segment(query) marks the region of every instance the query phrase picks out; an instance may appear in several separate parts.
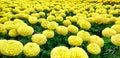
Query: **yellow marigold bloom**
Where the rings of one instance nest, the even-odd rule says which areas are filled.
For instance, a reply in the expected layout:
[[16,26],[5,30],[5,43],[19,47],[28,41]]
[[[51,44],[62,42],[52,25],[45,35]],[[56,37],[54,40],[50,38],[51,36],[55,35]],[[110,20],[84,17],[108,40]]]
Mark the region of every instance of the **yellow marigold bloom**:
[[66,20],[70,20],[71,18],[71,16],[67,16],[66,19]]
[[18,27],[17,31],[19,35],[24,36],[28,36],[33,34],[34,30],[31,26],[21,26],[19,27]]
[[28,57],[34,57],[38,55],[40,51],[40,48],[38,44],[34,43],[29,43],[25,44],[25,46],[23,48],[23,53]]
[[45,18],[42,18],[38,19],[38,22],[41,23],[46,20]]
[[50,55],[51,58],[70,58],[70,52],[68,48],[64,46],[60,46],[53,48]]
[[23,50],[23,44],[21,42],[14,40],[8,40],[7,43],[6,41],[4,46],[2,46],[1,53],[2,54],[8,56],[16,56],[20,54]]
[[11,11],[14,13],[20,13],[20,9],[16,8]]
[[3,40],[5,39],[1,40],[0,41],[0,55],[3,48],[3,46],[5,46],[7,42],[7,40]]
[[45,15],[45,13],[43,12],[39,12],[40,17],[46,16]]
[[90,34],[86,31],[82,30],[78,32],[77,35],[77,36],[82,38],[84,42],[85,41],[89,41],[90,39]]
[[0,23],[3,23],[8,21],[9,19],[6,17],[2,17],[4,18],[0,18]]
[[10,13],[4,13],[3,16],[4,17],[11,19],[12,18],[12,14]]
[[75,36],[69,36],[68,39],[68,43],[72,46],[78,46],[82,45],[83,41],[81,37]]
[[39,18],[40,17],[39,13],[32,13],[31,16],[34,17]]
[[20,19],[14,19],[13,23],[15,24],[19,22],[24,22]]
[[117,17],[112,17],[111,16],[110,21],[113,22],[117,21]]
[[55,16],[51,15],[50,14],[47,18],[48,21],[54,21],[55,20]]
[[6,29],[6,26],[5,25],[0,23],[0,32]]
[[78,18],[74,16],[70,18],[71,22],[77,22]]
[[46,43],[47,41],[47,39],[45,35],[41,34],[36,34],[32,35],[32,39],[31,37],[32,42],[39,44],[37,45],[42,45]]
[[90,22],[83,20],[79,23],[79,25],[80,27],[86,30],[88,30],[92,27],[91,26]]
[[28,18],[29,23],[34,24],[35,24],[39,21],[37,21],[37,17],[31,16]]
[[67,27],[63,26],[58,26],[56,29],[57,34],[62,35],[64,36],[68,34],[68,30]]
[[8,21],[3,24],[5,25],[7,30],[10,30],[15,28],[15,24],[14,26],[13,21]]
[[116,32],[120,33],[120,27],[119,29],[120,25],[113,25],[111,28],[115,30]]
[[95,43],[90,43],[87,47],[87,51],[92,54],[96,55],[101,53],[101,49],[100,46]]
[[45,30],[41,33],[44,35],[49,39],[54,37],[54,31],[50,30]]
[[60,13],[60,16],[65,17],[67,15],[64,13]]
[[47,26],[48,29],[52,30],[56,29],[56,28],[58,25],[58,23],[54,21],[50,22],[49,22]]
[[118,20],[116,21],[115,22],[116,25],[120,25],[120,20]]
[[90,38],[89,42],[91,43],[95,43],[99,45],[101,47],[105,46],[104,45],[104,40],[98,36],[96,35],[92,35]]
[[31,15],[23,13],[19,13],[15,15],[14,14],[13,18],[27,18]]
[[23,22],[17,22],[13,25],[15,25],[15,29],[19,28],[21,26],[27,26],[27,24]]
[[41,12],[43,11],[43,7],[36,7],[34,8],[38,11],[42,11]]
[[89,58],[87,54],[84,49],[83,49],[79,47],[72,47],[74,48],[70,48],[71,56],[70,58]]
[[78,27],[77,27],[73,25],[69,25],[68,27],[68,31],[74,34],[76,34],[78,31],[79,30]]
[[110,38],[111,36],[116,34],[117,33],[114,29],[108,28],[104,28],[106,29],[102,30],[102,35],[105,37]]
[[113,35],[111,38],[111,41],[114,45],[119,46],[120,46],[120,34],[115,34],[117,35]]
[[18,36],[17,30],[15,29],[11,29],[13,30],[10,30],[8,34],[10,37],[14,37]]
[[72,24],[70,20],[64,20],[63,23],[63,25],[68,26]]
[[42,21],[41,25],[43,28],[47,28],[49,21],[45,20],[46,21]]
[[7,30],[5,29],[1,31],[0,32],[2,35],[6,35],[7,34]]
[[56,19],[57,22],[62,22],[63,21],[63,17],[61,16],[57,16]]

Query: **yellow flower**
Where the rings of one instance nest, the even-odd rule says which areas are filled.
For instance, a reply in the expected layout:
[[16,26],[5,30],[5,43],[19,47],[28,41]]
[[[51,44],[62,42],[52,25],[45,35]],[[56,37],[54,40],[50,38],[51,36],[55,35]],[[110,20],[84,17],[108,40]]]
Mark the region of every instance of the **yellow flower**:
[[111,36],[116,34],[117,33],[114,29],[108,28],[104,28],[106,29],[102,30],[102,35],[105,37],[110,38]]
[[50,55],[51,58],[70,58],[70,52],[68,48],[64,46],[60,46],[53,48]]
[[3,24],[5,25],[7,30],[10,30],[15,28],[15,26],[13,22],[14,21],[8,21]]
[[120,20],[118,20],[116,21],[115,22],[116,25],[120,25]]
[[79,23],[79,25],[80,27],[86,30],[88,30],[92,27],[91,26],[90,22],[83,20]]
[[14,40],[9,40],[3,44],[5,44],[6,45],[2,46],[1,50],[1,54],[8,56],[16,56],[20,54],[23,50],[23,44],[21,42]]
[[63,21],[63,17],[61,16],[57,16],[56,19],[57,22],[62,22]]
[[16,22],[15,24],[14,22],[15,28],[15,29],[19,28],[21,26],[27,26],[27,24],[23,22]]
[[72,24],[70,20],[64,20],[63,23],[63,25],[68,26]]
[[7,40],[4,39],[0,40],[0,55],[3,48],[3,46],[5,46],[7,42]]
[[44,28],[47,28],[49,21],[45,20],[41,22],[41,26]]
[[79,47],[72,47],[74,48],[70,48],[71,56],[70,58],[89,58],[87,54],[84,49],[83,49]]
[[54,36],[54,31],[50,30],[45,30],[41,33],[44,35],[49,39],[49,38],[53,38]]
[[31,43],[33,42],[25,44],[24,48],[23,49],[23,53],[28,57],[34,57],[38,55],[40,51],[40,49],[39,45],[38,45],[35,43]]
[[33,34],[34,30],[31,26],[21,26],[17,28],[17,31],[19,35],[24,36],[28,36]]
[[77,22],[78,18],[74,16],[70,18],[71,22]]
[[28,20],[30,22],[28,23],[35,24],[39,21],[37,21],[37,17],[30,16]]
[[67,15],[64,13],[60,13],[60,16],[65,17]]
[[98,36],[96,35],[92,35],[90,38],[89,43],[95,43],[99,45],[101,47],[105,46],[104,45],[104,40]]
[[14,13],[20,13],[20,9],[16,8],[11,11]]
[[6,35],[7,34],[7,30],[5,29],[1,31],[0,31],[2,35]]
[[24,22],[20,19],[14,19],[13,23],[15,24],[19,22]]
[[43,11],[43,7],[36,7],[34,8],[38,11],[42,11],[41,12]]
[[48,21],[54,21],[55,20],[55,16],[51,15],[50,14],[47,18]]
[[114,29],[117,33],[120,33],[120,27],[119,29],[120,25],[114,25],[110,28]]
[[69,25],[68,27],[68,31],[74,34],[76,34],[78,31],[78,27],[77,27],[73,25]]
[[81,37],[75,36],[69,36],[68,39],[68,43],[72,46],[78,46],[82,45],[83,41]]
[[0,23],[0,32],[6,29],[6,26],[5,25]]
[[40,17],[39,13],[32,13],[30,17],[39,18]]
[[32,39],[31,37],[32,42],[37,43],[39,45],[44,45],[47,41],[47,39],[45,35],[41,34],[36,34],[32,35]]
[[4,18],[0,18],[0,23],[3,23],[8,21],[9,19],[6,17],[2,17]]
[[113,35],[111,38],[111,41],[114,45],[119,46],[120,46],[120,34],[115,34],[117,35]]
[[117,21],[117,17],[112,17],[111,16],[110,21],[113,22]]
[[18,36],[17,30],[15,29],[11,29],[8,34],[10,37],[14,37]]
[[90,43],[87,47],[87,51],[92,54],[97,55],[101,53],[101,49],[100,46],[95,43]]
[[50,22],[49,22],[47,26],[48,29],[51,30],[57,29],[56,28],[58,25],[58,23],[54,21]]
[[45,13],[43,12],[39,12],[40,17],[46,16],[45,15]]
[[89,41],[90,39],[90,34],[86,31],[82,30],[78,32],[77,35],[77,36],[82,38],[84,42],[85,41]]
[[31,15],[23,13],[19,13],[15,15],[13,15],[13,18],[27,18]]
[[57,34],[62,35],[64,36],[68,34],[68,30],[67,27],[63,26],[58,26],[56,29]]
[[42,18],[38,19],[38,22],[41,23],[46,20],[45,18]]

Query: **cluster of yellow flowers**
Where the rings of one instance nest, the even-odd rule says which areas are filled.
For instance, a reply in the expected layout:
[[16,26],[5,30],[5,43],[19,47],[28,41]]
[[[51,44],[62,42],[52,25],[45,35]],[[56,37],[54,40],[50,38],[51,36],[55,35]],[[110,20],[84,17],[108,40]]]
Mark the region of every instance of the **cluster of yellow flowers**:
[[67,47],[63,46],[60,46],[56,47],[52,49],[50,57],[53,58],[89,58],[87,54],[84,49],[83,49],[79,47],[75,47],[68,49]]
[[[86,48],[89,53],[96,55],[101,53],[101,49],[104,45],[104,41],[103,38],[102,38],[97,35],[91,35],[88,31],[92,28],[92,24],[94,23],[99,24],[107,24],[112,22],[115,23],[114,25],[110,27],[106,27],[106,28],[102,30],[102,36],[109,38],[114,45],[119,46],[120,46],[120,39],[119,41],[120,35],[120,17],[113,16],[120,13],[120,6],[119,4],[109,5],[104,5],[103,2],[120,2],[120,0],[84,0],[86,1],[80,0],[37,0],[33,1],[35,0],[8,0],[10,1],[4,0],[0,0],[0,5],[3,5],[1,6],[0,7],[0,32],[2,35],[6,35],[7,34],[11,37],[16,37],[20,35],[21,36],[25,37],[31,35],[31,41],[33,42],[25,44],[25,47],[21,42],[14,40],[0,40],[0,54],[2,54],[8,56],[14,56],[18,55],[23,51],[24,54],[29,57],[33,57],[38,55],[40,51],[40,47],[39,46],[46,44],[46,42],[50,39],[54,39],[55,33],[56,33],[59,35],[65,36],[69,34],[73,34],[68,37],[68,44],[75,47],[68,49],[67,47],[63,46],[55,47],[51,52],[51,58],[89,58],[86,52],[82,49],[83,48],[77,47],[82,45],[84,41],[87,41],[89,43]],[[36,25],[36,24],[41,26],[45,29],[42,33],[38,33],[38,34],[34,32],[34,28],[29,25]],[[88,3],[90,2],[100,2],[98,3]],[[28,21],[29,24],[28,24],[23,21]],[[4,3],[7,2],[7,4]],[[55,2],[58,1],[60,2]]]
[[33,57],[38,55],[40,51],[40,48],[38,44],[34,43],[27,43],[24,47],[23,45],[20,41],[14,40],[0,40],[0,54],[8,56],[16,56],[20,54],[22,51],[26,56],[31,57]]

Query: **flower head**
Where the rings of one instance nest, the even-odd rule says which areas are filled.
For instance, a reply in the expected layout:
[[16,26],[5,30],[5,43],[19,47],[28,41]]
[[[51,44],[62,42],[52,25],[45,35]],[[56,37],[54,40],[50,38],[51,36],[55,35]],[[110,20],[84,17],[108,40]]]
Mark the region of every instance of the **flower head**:
[[49,38],[53,38],[54,36],[54,31],[50,30],[45,30],[41,33],[44,35],[49,39]]
[[72,46],[78,46],[82,45],[83,41],[81,37],[75,36],[69,36],[68,39],[68,43]]
[[114,45],[119,46],[120,46],[120,34],[115,34],[117,35],[113,35],[111,38],[111,41]]
[[84,49],[77,47],[73,47],[75,48],[70,48],[71,56],[71,58],[89,58],[87,54]]
[[19,35],[24,36],[28,36],[33,34],[34,30],[31,26],[21,26],[17,28],[17,31]]
[[47,39],[45,35],[41,34],[36,34],[32,35],[32,39],[31,37],[32,42],[39,44],[37,45],[42,45],[46,43],[47,41]]
[[70,58],[70,52],[68,48],[64,46],[60,46],[53,48],[50,55],[51,58]]
[[2,46],[1,50],[1,54],[8,56],[16,56],[20,54],[23,50],[23,44],[21,42],[14,40],[7,40],[9,41],[4,41],[4,46]]
[[95,43],[90,43],[87,47],[87,51],[92,54],[96,55],[101,53],[101,49],[100,46]]
[[25,45],[23,49],[23,53],[28,57],[34,57],[38,55],[40,51],[40,48],[38,44],[34,43],[29,43],[25,44]]
[[68,30],[67,27],[63,26],[59,26],[56,28],[56,32],[60,35],[63,35],[64,36],[68,34]]

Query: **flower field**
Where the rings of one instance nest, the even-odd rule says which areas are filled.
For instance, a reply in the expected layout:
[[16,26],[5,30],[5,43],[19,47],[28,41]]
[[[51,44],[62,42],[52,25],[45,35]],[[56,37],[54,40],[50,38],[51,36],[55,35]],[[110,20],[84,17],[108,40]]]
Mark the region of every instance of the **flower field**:
[[0,0],[0,58],[120,58],[120,0]]

